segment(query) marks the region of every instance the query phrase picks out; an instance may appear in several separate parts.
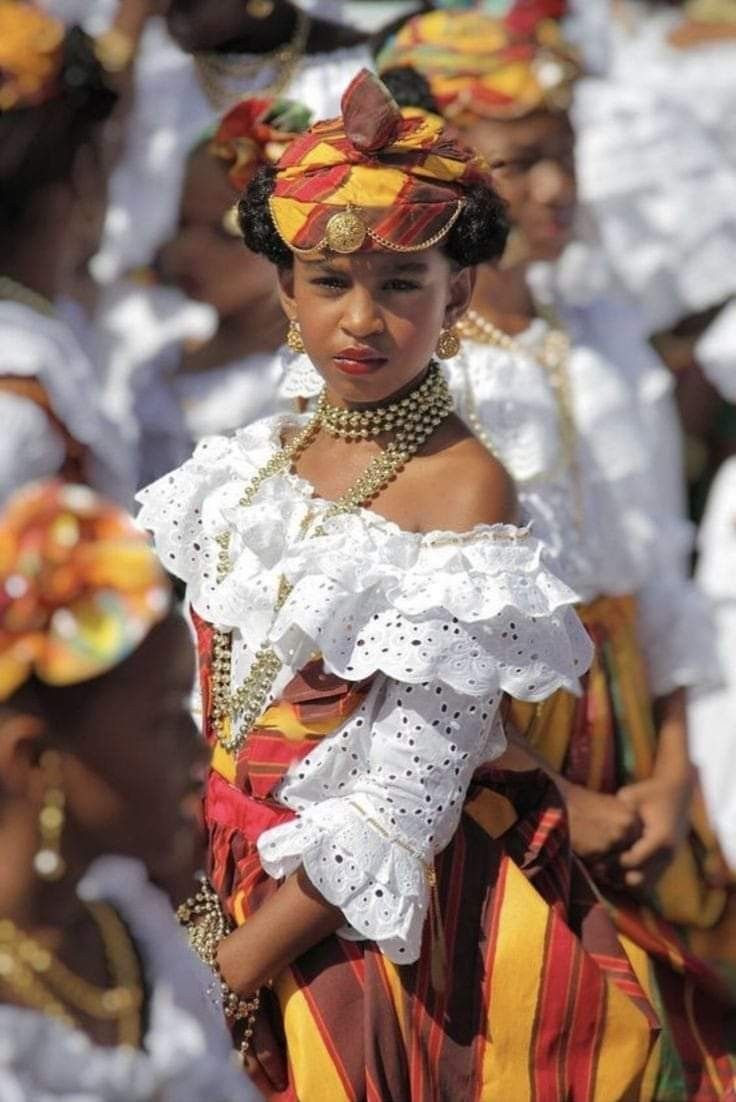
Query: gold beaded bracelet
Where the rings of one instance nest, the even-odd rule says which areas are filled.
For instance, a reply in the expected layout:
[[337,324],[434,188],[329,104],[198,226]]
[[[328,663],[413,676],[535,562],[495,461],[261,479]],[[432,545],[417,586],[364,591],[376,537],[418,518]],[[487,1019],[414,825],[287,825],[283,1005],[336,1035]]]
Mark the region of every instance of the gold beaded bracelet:
[[232,1025],[243,1021],[245,1025],[243,1039],[239,1050],[243,1060],[249,1053],[256,1015],[260,1007],[260,993],[246,999],[231,989],[223,977],[217,957],[217,951],[221,942],[234,928],[225,915],[217,893],[206,878],[202,878],[198,892],[183,903],[177,910],[177,918],[187,931],[190,944],[199,957],[213,971],[213,981],[207,992],[221,1008],[227,1021]]

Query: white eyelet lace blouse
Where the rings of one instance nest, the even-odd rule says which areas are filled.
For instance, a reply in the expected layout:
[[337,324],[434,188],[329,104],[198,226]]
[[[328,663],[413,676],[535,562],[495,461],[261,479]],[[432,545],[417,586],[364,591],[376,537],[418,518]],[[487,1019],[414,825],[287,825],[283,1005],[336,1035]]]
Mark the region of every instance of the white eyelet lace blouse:
[[[246,485],[277,449],[286,424],[304,425],[304,417],[277,417],[262,421],[230,438],[212,437],[202,442],[191,460],[141,493],[141,523],[152,531],[163,565],[187,583],[187,599],[202,618],[233,631],[233,686],[240,685],[258,648],[266,639],[285,662],[274,695],[319,651],[326,669],[352,682],[374,677],[363,705],[335,732],[289,770],[276,798],[296,812],[295,820],[265,832],[258,844],[267,873],[280,879],[302,865],[323,896],[342,910],[348,923],[344,936],[374,939],[395,962],[417,959],[428,902],[426,866],[450,840],[457,826],[466,789],[477,766],[498,756],[506,746],[498,712],[502,694],[539,701],[562,685],[574,692],[591,658],[591,645],[572,607],[577,598],[544,564],[541,545],[527,530],[505,525],[480,526],[467,533],[411,534],[366,509],[330,519],[324,536],[303,535],[304,522],[315,527],[329,504],[314,497],[310,484],[290,473],[266,480],[250,506],[239,504]],[[230,532],[233,569],[223,582],[216,580],[217,535]],[[281,577],[292,583],[288,600],[275,612]]]

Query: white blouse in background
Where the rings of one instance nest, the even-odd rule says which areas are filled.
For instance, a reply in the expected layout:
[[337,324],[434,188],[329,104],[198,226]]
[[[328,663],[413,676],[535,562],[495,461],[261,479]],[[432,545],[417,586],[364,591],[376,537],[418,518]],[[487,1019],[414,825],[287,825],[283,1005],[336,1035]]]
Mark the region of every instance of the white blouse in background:
[[[133,267],[150,263],[163,242],[171,237],[178,219],[180,193],[188,154],[221,114],[208,102],[200,85],[193,57],[181,50],[168,33],[163,18],[153,16],[147,22],[135,68],[135,97],[128,121],[124,152],[110,179],[110,200],[103,241],[94,263],[95,276],[103,282],[112,282]],[[362,67],[374,68],[369,48],[363,46],[304,57],[281,95],[303,103],[312,109],[314,120],[338,116],[341,94]],[[261,82],[240,75],[232,89],[241,95],[259,92],[273,77],[273,67],[265,66]],[[258,60],[257,55],[237,55],[245,65]]]
[[[355,682],[374,678],[364,702],[344,724],[289,770],[276,798],[298,814],[293,821],[264,833],[258,845],[265,870],[278,879],[302,865],[322,894],[343,911],[349,926],[344,936],[374,939],[391,959],[406,963],[418,958],[428,902],[426,866],[449,841],[457,826],[466,789],[477,766],[498,756],[506,745],[497,711],[503,694],[539,701],[561,686],[575,692],[591,657],[591,644],[572,608],[578,597],[545,566],[542,546],[526,529],[505,525],[480,526],[467,533],[409,534],[371,511],[359,510],[329,519],[325,535],[310,535],[328,507],[308,483],[290,472],[267,479],[249,506],[240,504],[244,489],[277,449],[286,425],[303,426],[305,418],[284,416],[264,420],[231,436],[203,440],[190,461],[139,494],[141,523],[152,531],[163,566],[186,582],[188,603],[205,619],[233,632],[233,688],[242,682],[258,649],[266,640],[285,663],[272,691],[275,696],[317,651],[328,671]],[[217,583],[218,534],[230,533],[232,572]],[[291,592],[280,610],[277,601],[282,577],[290,582]]]
[[641,638],[646,653],[652,690],[658,696],[676,688],[710,682],[716,675],[708,612],[682,567],[693,535],[674,502],[677,472],[671,469],[680,442],[670,434],[664,407],[656,408],[663,395],[669,398],[666,373],[627,324],[624,311],[590,306],[566,312],[565,319],[573,345],[568,371],[576,433],[572,441],[574,468],[567,463],[570,444],[563,441],[558,403],[547,374],[534,357],[548,328],[540,318],[518,338],[514,352],[467,340],[460,355],[445,365],[459,415],[467,420],[474,409],[493,448],[516,481],[521,503],[533,522],[534,533],[549,547],[556,572],[588,602],[601,595],[638,595]]
[[[682,10],[655,9],[641,3],[618,4],[615,19],[613,2],[608,3],[607,64],[604,75],[581,80],[576,89],[573,116],[576,132],[576,154],[580,197],[593,213],[604,248],[622,284],[640,303],[651,332],[668,326],[685,315],[713,306],[736,292],[736,209],[733,202],[736,186],[736,44],[725,42],[682,51],[669,45],[667,36],[683,17]],[[583,0],[583,6],[600,9],[600,0]]]
[[[73,438],[88,449],[86,469],[92,487],[126,505],[130,504],[134,487],[131,454],[116,427],[103,411],[101,388],[94,369],[69,325],[60,318],[46,316],[24,305],[9,301],[0,301],[0,374],[28,379],[36,379],[43,387],[55,415]],[[0,498],[4,498],[31,479],[54,476],[60,470],[66,455],[64,441],[49,419],[32,399],[0,391],[0,416],[3,426],[0,450]]]
[[104,900],[112,904],[128,927],[140,956],[149,995],[149,1022],[142,1050],[96,1046],[81,1032],[33,1010],[0,1005],[0,1098],[5,1102],[204,1102],[255,1102],[260,1096],[233,1058],[232,1045],[220,1011],[212,1005],[206,993],[211,976],[192,953],[165,897],[148,882],[143,866],[131,859],[112,857],[97,860],[79,887],[83,898]]

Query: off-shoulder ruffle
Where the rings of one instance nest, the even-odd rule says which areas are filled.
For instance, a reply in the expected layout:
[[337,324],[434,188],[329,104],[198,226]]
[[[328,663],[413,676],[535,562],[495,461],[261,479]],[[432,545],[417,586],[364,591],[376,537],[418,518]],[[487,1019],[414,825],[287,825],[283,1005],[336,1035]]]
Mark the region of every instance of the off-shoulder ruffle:
[[[376,941],[386,956],[398,963],[410,963],[418,958],[428,903],[428,885],[423,857],[372,827],[366,818],[345,799],[328,799],[303,809],[297,819],[267,831],[259,842],[259,852],[264,870],[277,880],[288,876],[302,866],[317,890],[344,914],[349,927],[341,932],[345,937]],[[430,850],[425,859],[432,859]]]
[[[377,672],[411,684],[436,679],[467,695],[481,696],[501,689],[523,699],[540,700],[561,686],[574,691],[591,657],[590,641],[571,610],[578,597],[545,566],[540,543],[527,530],[505,525],[479,526],[467,533],[408,533],[366,509],[330,519],[325,535],[301,538],[300,530],[308,515],[316,525],[327,504],[311,496],[311,486],[293,474],[267,479],[250,507],[239,504],[245,487],[276,447],[285,418],[267,419],[231,438],[208,438],[185,465],[141,493],[140,522],[152,531],[164,566],[187,583],[189,600],[199,615],[252,639],[266,637],[293,669],[319,649],[329,670],[355,681]],[[217,583],[218,534],[229,532],[232,569],[224,582]],[[292,593],[274,620],[273,613],[282,576],[292,584]]]

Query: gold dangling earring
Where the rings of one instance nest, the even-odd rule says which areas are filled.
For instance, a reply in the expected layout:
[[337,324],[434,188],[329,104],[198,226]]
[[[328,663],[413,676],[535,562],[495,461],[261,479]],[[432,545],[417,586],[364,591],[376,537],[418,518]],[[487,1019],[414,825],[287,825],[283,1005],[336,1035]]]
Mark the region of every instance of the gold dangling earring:
[[450,359],[458,355],[461,347],[461,343],[459,335],[456,329],[453,327],[441,330],[436,347],[436,354],[439,359],[444,360]]
[[247,0],[245,7],[246,13],[253,18],[259,20],[263,20],[267,19],[273,14],[275,7],[274,0]]
[[66,870],[66,864],[60,852],[62,835],[65,821],[65,808],[66,800],[61,781],[61,757],[57,751],[46,750],[42,756],[39,764],[47,775],[47,784],[43,798],[43,804],[39,813],[39,826],[40,844],[33,861],[34,870],[40,879],[51,882],[61,880]]
[[286,340],[286,344],[291,351],[297,354],[306,352],[299,324],[295,319],[290,319]]

